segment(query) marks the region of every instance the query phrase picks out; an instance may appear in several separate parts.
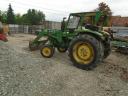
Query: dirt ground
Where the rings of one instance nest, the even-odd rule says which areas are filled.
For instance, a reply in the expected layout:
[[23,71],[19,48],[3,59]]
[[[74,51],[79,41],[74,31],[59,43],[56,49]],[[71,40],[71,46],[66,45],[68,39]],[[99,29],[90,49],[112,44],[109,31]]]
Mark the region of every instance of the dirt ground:
[[56,51],[53,57],[48,59],[47,58],[43,58],[40,53],[39,50],[32,52],[29,51],[28,46],[28,41],[34,37],[33,35],[23,34],[18,34],[8,37],[9,41],[9,42],[6,43],[0,42],[0,96],[128,96],[128,55],[125,55],[112,51],[111,55],[101,63],[98,67],[91,71],[87,71],[79,69],[73,66],[67,54],[68,53],[60,53]]

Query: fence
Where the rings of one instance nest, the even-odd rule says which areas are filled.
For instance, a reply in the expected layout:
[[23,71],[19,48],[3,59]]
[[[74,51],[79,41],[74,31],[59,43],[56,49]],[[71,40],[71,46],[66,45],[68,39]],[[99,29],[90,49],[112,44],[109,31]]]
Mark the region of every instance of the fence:
[[[42,25],[30,25],[32,26],[28,25],[19,25],[9,24],[8,26],[10,34],[11,33],[23,33],[34,34],[36,30],[37,31],[38,31],[42,29],[61,29],[61,23],[59,22],[45,21],[45,23],[44,21]],[[113,30],[117,32],[113,35],[125,36],[128,36],[128,27],[112,27],[112,31]],[[6,26],[7,28],[7,25]]]
[[10,24],[8,25],[9,29],[9,32],[12,33],[28,33],[28,26],[26,25],[18,25]]
[[113,29],[116,33],[113,34],[117,36],[122,36],[123,37],[128,36],[128,27],[112,27],[112,31]]
[[45,23],[44,21],[42,25],[22,25],[10,24],[8,25],[9,31],[9,33],[22,33],[33,34],[37,31],[40,31],[42,29],[61,29],[61,23],[59,22],[45,21]]

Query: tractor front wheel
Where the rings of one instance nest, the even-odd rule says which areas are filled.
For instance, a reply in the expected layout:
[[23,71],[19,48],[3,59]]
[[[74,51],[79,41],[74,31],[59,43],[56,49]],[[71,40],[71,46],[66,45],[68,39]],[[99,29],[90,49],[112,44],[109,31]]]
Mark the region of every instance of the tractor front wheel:
[[91,70],[92,68],[96,67],[97,64],[102,60],[104,55],[103,52],[104,54],[103,46],[100,41],[98,41],[95,37],[85,34],[81,35],[80,35],[74,38],[71,42],[69,48],[69,56],[74,65],[79,68],[87,70]]
[[42,46],[42,48],[40,50],[41,55],[44,57],[49,58],[53,56],[54,52],[55,49],[51,46],[47,45],[46,45]]

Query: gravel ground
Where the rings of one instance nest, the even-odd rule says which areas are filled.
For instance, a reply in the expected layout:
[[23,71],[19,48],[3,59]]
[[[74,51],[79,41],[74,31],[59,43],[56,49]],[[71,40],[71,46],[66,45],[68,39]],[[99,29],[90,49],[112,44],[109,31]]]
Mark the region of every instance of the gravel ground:
[[39,51],[30,52],[28,49],[28,41],[35,36],[22,34],[18,34],[13,36],[9,37],[9,42],[5,43],[4,42],[0,42],[0,96],[128,96],[128,56],[124,55],[114,52],[96,68],[95,69],[91,71],[87,71],[79,69],[73,66],[72,63],[66,53],[60,53],[56,51],[54,56],[52,58],[48,59],[44,58],[41,56]]

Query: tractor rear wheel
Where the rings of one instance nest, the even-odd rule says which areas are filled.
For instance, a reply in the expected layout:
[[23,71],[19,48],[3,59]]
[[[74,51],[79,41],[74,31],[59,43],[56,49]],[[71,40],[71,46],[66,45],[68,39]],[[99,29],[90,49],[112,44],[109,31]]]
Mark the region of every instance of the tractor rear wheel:
[[54,52],[55,49],[51,46],[47,45],[46,45],[42,46],[42,48],[40,50],[41,55],[44,57],[49,58],[53,56]]
[[31,41],[29,41],[29,49],[32,51],[34,51],[38,49],[38,44],[34,43]]
[[93,69],[99,62],[103,60],[104,53],[103,44],[94,37],[90,35],[86,34],[82,34],[84,35],[80,35],[74,38],[71,42],[68,50],[69,52],[69,56],[74,65],[75,66],[82,69],[89,70]]
[[67,50],[67,48],[64,48],[58,47],[57,50],[62,53],[66,52]]

